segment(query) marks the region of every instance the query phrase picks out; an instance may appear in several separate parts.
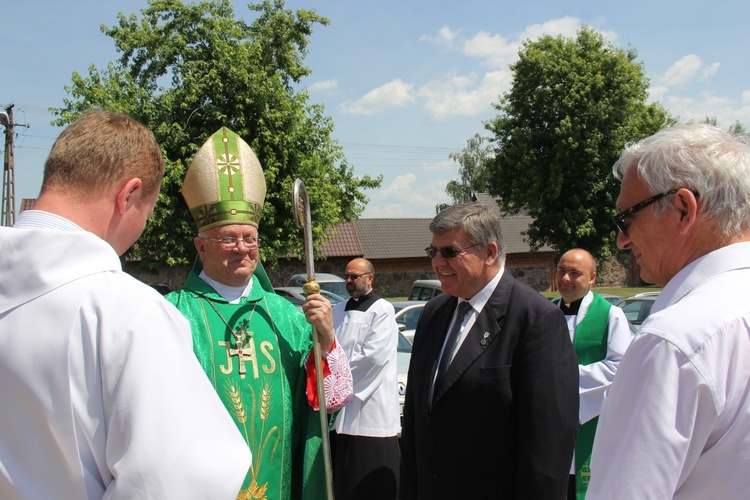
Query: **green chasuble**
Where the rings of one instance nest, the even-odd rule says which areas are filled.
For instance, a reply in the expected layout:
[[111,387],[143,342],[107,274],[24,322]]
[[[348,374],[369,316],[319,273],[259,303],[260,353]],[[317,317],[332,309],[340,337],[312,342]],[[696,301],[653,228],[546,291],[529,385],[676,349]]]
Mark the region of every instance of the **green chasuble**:
[[183,288],[166,296],[191,323],[195,354],[245,439],[252,453],[252,465],[237,499],[321,499],[326,497],[325,472],[321,447],[320,418],[307,402],[305,361],[312,347],[311,328],[300,311],[288,300],[265,290],[255,275],[251,295],[240,299],[240,304],[230,304],[192,271]]
[[[611,304],[598,294],[592,292],[593,299],[583,320],[576,325],[573,344],[578,358],[579,364],[586,365],[600,361],[606,357],[607,349],[609,312]],[[598,421],[598,416],[579,426],[579,432],[575,450],[576,472],[576,495],[579,500],[584,500],[590,477],[590,462],[593,442]]]

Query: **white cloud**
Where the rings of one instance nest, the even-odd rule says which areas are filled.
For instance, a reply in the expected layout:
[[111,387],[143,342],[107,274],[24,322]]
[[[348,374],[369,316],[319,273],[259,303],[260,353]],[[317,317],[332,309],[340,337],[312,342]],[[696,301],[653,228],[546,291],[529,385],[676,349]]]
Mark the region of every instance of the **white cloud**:
[[554,36],[561,35],[565,37],[575,37],[577,31],[581,26],[581,21],[573,17],[568,16],[551,20],[541,24],[536,24],[528,26],[519,38],[519,42],[527,39],[534,40],[542,36],[547,35]]
[[[423,108],[433,119],[444,120],[454,116],[476,116],[492,111],[492,105],[498,101],[500,96],[510,88],[511,76],[508,66],[518,59],[518,52],[524,39],[536,39],[544,35],[574,37],[582,22],[575,17],[567,16],[539,24],[530,25],[513,40],[502,35],[481,31],[468,38],[460,36],[461,32],[444,25],[436,36],[422,36],[421,40],[437,43],[460,46],[464,55],[481,60],[480,64],[494,69],[480,76],[474,71],[462,74],[455,71],[443,75],[419,86],[415,96],[424,102]],[[601,33],[610,40],[614,40],[618,37],[610,31]]]
[[[728,97],[717,96],[707,92],[702,92],[697,97],[686,97],[674,95],[667,95],[662,101],[664,106],[681,121],[696,121],[701,122],[707,118],[716,118],[719,125],[725,127],[733,124],[738,120],[744,124],[750,123],[750,104],[738,101]],[[746,97],[743,92],[743,98],[750,98],[750,96]]]
[[441,178],[430,177],[431,180],[424,182],[411,172],[396,177],[387,187],[375,192],[370,196],[371,200],[362,216],[366,218],[403,217],[429,217],[433,215],[437,204],[450,202],[450,198],[445,193],[445,186],[451,177]]
[[[535,40],[544,35],[574,37],[581,24],[580,20],[573,17],[568,16],[558,19],[554,19],[542,24],[535,24],[528,26],[515,40],[510,40],[499,34],[492,34],[485,32],[479,32],[473,37],[466,40],[463,45],[463,50],[466,55],[483,59],[482,64],[496,68],[504,68],[516,60],[518,56],[518,52],[524,40]],[[606,38],[617,38],[613,33],[607,33]]]
[[509,88],[511,76],[509,71],[496,71],[486,73],[480,80],[475,74],[461,75],[453,73],[423,85],[417,92],[417,96],[425,101],[424,108],[431,117],[440,120],[444,120],[454,116],[474,116],[491,111],[493,103],[498,101],[500,94]]
[[387,109],[402,107],[415,99],[410,93],[414,85],[405,83],[400,79],[396,79],[372,90],[356,101],[347,101],[341,104],[341,108],[344,113],[362,115],[370,115],[379,113]]
[[[671,66],[659,80],[660,84],[670,87],[676,87],[690,83],[696,76],[700,74],[704,66],[700,57],[694,54],[689,54],[676,62]],[[708,69],[709,75],[705,74],[706,77],[714,73],[718,67],[717,63],[713,63]]]
[[520,41],[510,42],[504,36],[497,34],[492,34],[485,32],[479,32],[473,37],[465,41],[463,45],[463,52],[467,55],[483,59],[482,64],[495,68],[505,67],[510,63],[517,58],[518,49],[520,46]]
[[379,192],[381,197],[387,199],[400,199],[409,194],[412,186],[416,180],[416,175],[410,172],[409,173],[397,176],[391,183],[391,184]]
[[337,89],[338,85],[337,80],[333,79],[329,79],[324,81],[316,82],[309,86],[308,87],[308,91],[311,92],[332,91]]
[[457,38],[461,30],[453,30],[447,25],[445,25],[438,30],[437,36],[424,35],[420,36],[419,40],[427,42],[436,45],[445,45],[452,47],[454,42]]
[[712,76],[717,72],[719,68],[721,63],[717,62],[705,67],[704,68],[702,72],[702,78],[708,78]]

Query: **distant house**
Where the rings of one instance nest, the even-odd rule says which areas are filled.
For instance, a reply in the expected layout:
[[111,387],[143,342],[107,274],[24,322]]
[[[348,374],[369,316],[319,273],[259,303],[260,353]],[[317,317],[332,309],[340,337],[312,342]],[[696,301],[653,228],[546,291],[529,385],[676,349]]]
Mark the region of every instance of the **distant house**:
[[[412,281],[419,279],[432,279],[436,277],[424,249],[430,244],[432,236],[429,230],[430,218],[393,218],[373,219],[365,218],[341,224],[330,231],[331,239],[316,251],[316,256],[325,256],[324,260],[316,260],[315,267],[316,272],[342,275],[346,265],[352,258],[363,257],[372,262],[376,270],[375,288],[382,294],[391,297],[407,296]],[[532,253],[524,235],[533,219],[526,215],[501,217],[501,230],[506,243],[506,267],[516,278],[538,290],[548,290],[552,285],[557,262],[557,253],[549,247],[543,247],[537,252]],[[274,270],[267,270],[274,284],[283,284],[294,274],[304,271],[304,264],[294,259],[279,259]],[[486,194],[477,194],[477,201],[495,208],[500,213],[493,198]]]
[[[376,270],[375,289],[386,297],[400,297],[408,295],[411,283],[418,279],[432,279],[436,277],[424,249],[430,244],[432,235],[429,230],[430,218],[374,218],[356,220],[338,225],[329,231],[331,238],[326,244],[316,250],[315,270],[320,273],[343,274],[347,263],[353,258],[363,257],[373,262]],[[524,235],[533,219],[526,215],[501,217],[502,233],[506,243],[506,267],[517,279],[541,291],[551,289],[556,266],[556,252],[547,246],[532,254]],[[305,272],[305,264],[296,258],[282,258],[275,262],[264,262],[270,279],[275,286],[285,286],[292,275]],[[126,270],[145,282],[154,283],[166,283],[173,289],[180,288],[187,274],[187,269],[166,269],[158,275],[142,273],[134,263],[125,263]],[[493,198],[486,194],[477,194],[477,201],[497,209],[497,205]],[[36,199],[22,199],[21,211],[33,208]]]

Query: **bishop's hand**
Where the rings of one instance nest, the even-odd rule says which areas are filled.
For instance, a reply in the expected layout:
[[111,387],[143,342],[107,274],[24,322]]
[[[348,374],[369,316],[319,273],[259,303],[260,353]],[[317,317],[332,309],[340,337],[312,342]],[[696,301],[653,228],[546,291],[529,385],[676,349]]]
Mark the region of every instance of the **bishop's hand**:
[[316,328],[320,339],[321,349],[327,353],[331,350],[334,344],[335,334],[333,324],[331,303],[320,294],[315,293],[307,296],[303,308],[307,321]]

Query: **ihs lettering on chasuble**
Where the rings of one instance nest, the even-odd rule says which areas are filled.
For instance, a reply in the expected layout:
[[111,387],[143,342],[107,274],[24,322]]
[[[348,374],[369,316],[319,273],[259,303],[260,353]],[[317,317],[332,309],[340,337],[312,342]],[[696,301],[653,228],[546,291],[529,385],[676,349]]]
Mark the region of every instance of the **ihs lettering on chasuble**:
[[246,320],[239,322],[236,329],[232,331],[235,340],[233,348],[231,342],[219,341],[219,346],[224,347],[226,352],[227,358],[226,365],[220,365],[219,368],[223,374],[228,375],[232,373],[233,369],[233,357],[237,357],[239,368],[239,374],[241,379],[246,378],[247,370],[245,363],[250,363],[253,374],[253,378],[258,379],[260,369],[266,374],[270,374],[274,372],[276,363],[271,354],[274,349],[272,343],[268,341],[262,341],[257,345],[252,331],[248,330],[249,322]]

